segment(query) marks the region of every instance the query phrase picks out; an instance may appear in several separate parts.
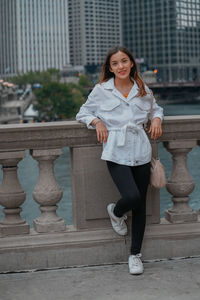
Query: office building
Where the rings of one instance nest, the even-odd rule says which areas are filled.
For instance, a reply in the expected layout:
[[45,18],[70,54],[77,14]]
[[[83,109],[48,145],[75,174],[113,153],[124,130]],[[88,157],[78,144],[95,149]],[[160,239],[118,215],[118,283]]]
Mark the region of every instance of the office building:
[[157,69],[157,76],[158,80],[166,82],[177,81],[194,81],[200,79],[200,0],[122,0],[123,18],[123,42],[134,54],[137,58],[144,62],[144,66],[149,70]]
[[31,70],[34,71],[38,70],[40,71],[52,68],[62,69],[69,61],[68,25],[68,9],[67,0],[0,0],[0,76],[11,76],[19,72],[25,73]]
[[103,64],[102,63],[107,52],[111,47],[122,44],[121,21],[121,0],[68,0],[69,23],[70,63],[73,65],[82,65],[87,66]]

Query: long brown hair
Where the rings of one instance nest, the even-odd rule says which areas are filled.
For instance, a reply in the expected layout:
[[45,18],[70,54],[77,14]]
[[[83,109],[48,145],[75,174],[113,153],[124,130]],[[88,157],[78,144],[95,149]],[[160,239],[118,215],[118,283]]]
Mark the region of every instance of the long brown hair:
[[130,79],[132,79],[133,78],[136,82],[139,88],[139,91],[138,96],[144,97],[143,96],[147,95],[147,93],[145,89],[145,85],[144,82],[140,76],[138,72],[137,64],[133,55],[127,48],[121,46],[117,46],[110,49],[106,57],[102,67],[102,71],[100,81],[100,83],[106,82],[107,81],[115,76],[110,70],[110,59],[113,54],[115,54],[120,51],[126,54],[129,58],[133,64],[133,65],[130,72]]

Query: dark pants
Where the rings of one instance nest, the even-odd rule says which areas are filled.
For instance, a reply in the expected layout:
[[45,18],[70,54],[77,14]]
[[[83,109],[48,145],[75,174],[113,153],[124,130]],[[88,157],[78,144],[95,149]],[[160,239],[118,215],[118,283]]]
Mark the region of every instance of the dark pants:
[[146,195],[149,182],[150,178],[150,163],[138,166],[131,166],[121,165],[107,160],[107,166],[112,178],[120,193],[122,198],[117,202],[114,209],[114,213],[117,217],[121,217],[130,210],[132,210],[132,229],[131,252],[134,255],[140,253],[144,234],[146,222]]

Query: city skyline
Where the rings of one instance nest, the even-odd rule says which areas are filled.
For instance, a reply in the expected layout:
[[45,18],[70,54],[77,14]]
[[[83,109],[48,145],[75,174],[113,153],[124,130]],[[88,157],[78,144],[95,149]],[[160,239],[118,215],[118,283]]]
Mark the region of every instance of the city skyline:
[[157,69],[157,79],[164,82],[179,81],[194,81],[200,79],[200,5],[199,0],[134,0],[62,0],[58,1],[54,0],[1,0],[0,21],[1,28],[0,33],[0,77],[13,76],[18,72],[25,73],[29,71],[40,71],[52,68],[62,69],[70,64],[74,66],[84,66],[88,69],[102,65],[105,56],[109,48],[118,45],[123,45],[130,49],[139,63],[141,71]]

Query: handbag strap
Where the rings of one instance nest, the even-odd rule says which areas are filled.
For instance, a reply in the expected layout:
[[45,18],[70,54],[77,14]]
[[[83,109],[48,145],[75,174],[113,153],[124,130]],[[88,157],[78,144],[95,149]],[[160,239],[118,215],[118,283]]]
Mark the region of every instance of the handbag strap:
[[150,119],[152,123],[153,109],[153,94],[152,90],[150,90],[151,98],[151,104],[150,115]]
[[[150,117],[151,122],[152,122],[153,110],[153,98],[154,98],[152,90],[150,88],[151,102]],[[155,159],[159,159],[158,154],[158,150],[156,144],[157,146],[157,142],[154,140],[150,143],[152,143],[153,147],[156,147],[156,150],[153,150],[156,152],[154,157]]]

